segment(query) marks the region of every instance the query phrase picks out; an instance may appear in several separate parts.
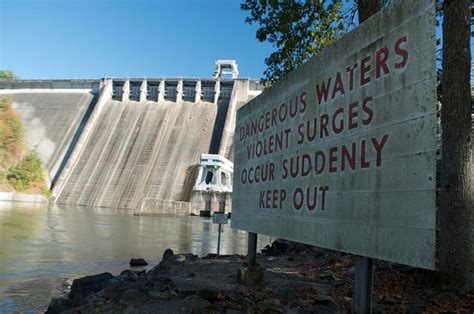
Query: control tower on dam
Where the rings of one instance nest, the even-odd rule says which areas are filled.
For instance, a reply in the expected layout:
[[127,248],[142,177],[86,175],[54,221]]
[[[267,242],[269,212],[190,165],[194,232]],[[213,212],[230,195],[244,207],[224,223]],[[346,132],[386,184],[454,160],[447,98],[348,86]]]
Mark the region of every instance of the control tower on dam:
[[[233,139],[237,109],[259,94],[263,88],[259,82],[246,79],[225,78],[219,73],[211,79],[157,78],[110,78],[89,81],[90,85],[85,88],[62,86],[59,81],[50,81],[50,88],[43,86],[46,81],[35,81],[38,88],[30,81],[0,83],[0,93],[11,97],[25,124],[28,146],[37,150],[48,172],[55,201],[60,204],[131,209],[138,213],[191,213],[191,200],[198,203],[202,197],[194,189],[198,177],[201,154],[214,154],[233,160]],[[205,205],[197,205],[197,212]]]

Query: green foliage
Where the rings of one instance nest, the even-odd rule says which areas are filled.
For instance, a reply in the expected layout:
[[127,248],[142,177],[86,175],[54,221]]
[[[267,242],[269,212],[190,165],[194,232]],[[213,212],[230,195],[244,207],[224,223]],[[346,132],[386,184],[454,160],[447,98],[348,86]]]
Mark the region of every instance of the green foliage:
[[11,98],[7,97],[0,97],[0,110],[3,111],[9,108],[11,108]]
[[260,42],[267,42],[273,45],[277,50],[264,60],[267,67],[264,73],[264,80],[272,82],[278,80],[330,44],[345,32],[344,18],[341,12],[342,6],[342,0],[335,0],[330,3],[324,0],[314,0],[310,1],[300,0],[266,1],[251,0],[245,0],[241,5],[241,9],[250,12],[245,23],[258,25],[256,36]]
[[24,132],[23,126],[20,117],[15,113],[11,107],[11,99],[4,97],[0,99],[0,167],[4,167],[6,163],[13,159],[18,155],[22,148],[22,144]]
[[15,188],[18,191],[24,191],[29,188],[31,183],[36,182],[44,182],[44,173],[42,168],[41,161],[35,151],[31,151],[26,157],[21,160],[19,164],[10,168],[6,177],[9,181]]
[[18,79],[18,76],[13,73],[12,71],[6,70],[0,70],[0,80],[13,80]]
[[42,188],[41,193],[48,198],[51,198],[53,196],[52,191],[45,186],[45,187]]
[[0,97],[0,188],[10,191],[13,187],[17,191],[31,193],[41,193],[49,197],[52,195],[45,183],[45,174],[42,168],[41,161],[36,152],[33,151],[27,154],[25,158],[21,159],[21,155],[25,154],[26,150],[23,145],[24,130],[23,125],[19,116],[12,108],[12,102],[10,98],[4,97]]

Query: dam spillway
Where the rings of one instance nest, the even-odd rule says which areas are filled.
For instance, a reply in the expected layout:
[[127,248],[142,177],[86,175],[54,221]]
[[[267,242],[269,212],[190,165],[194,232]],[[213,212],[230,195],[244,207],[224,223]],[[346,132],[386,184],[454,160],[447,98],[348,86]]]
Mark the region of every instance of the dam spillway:
[[[25,123],[25,127],[37,140],[27,145],[39,151],[51,179],[55,201],[60,204],[141,210],[145,204],[187,206],[191,200],[201,154],[220,154],[231,159],[236,110],[261,92],[261,85],[254,81],[238,79],[227,80],[213,79],[102,79],[94,82],[89,91],[70,91],[54,86],[43,94],[44,86],[24,89],[22,85],[10,86],[0,83],[0,95],[10,95]],[[46,149],[45,141],[39,140],[43,132],[49,140],[54,133],[55,145]],[[42,121],[49,128],[38,128],[38,121]],[[28,107],[36,108],[28,117]]]
[[198,159],[200,154],[209,150],[213,125],[216,117],[217,109],[212,103],[175,103],[167,101],[157,102],[120,102],[111,100],[105,106],[91,136],[58,197],[58,203],[92,206],[120,208],[133,208],[139,206],[144,198],[155,198],[163,200],[185,200],[183,193],[185,175],[189,167]]

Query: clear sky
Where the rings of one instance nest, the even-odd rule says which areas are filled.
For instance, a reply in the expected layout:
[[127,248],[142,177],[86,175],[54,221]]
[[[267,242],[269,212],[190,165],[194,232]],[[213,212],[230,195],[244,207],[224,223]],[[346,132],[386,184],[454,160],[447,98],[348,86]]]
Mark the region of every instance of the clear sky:
[[105,76],[120,77],[211,77],[214,69],[214,61],[218,59],[235,59],[239,66],[240,77],[260,79],[265,68],[264,59],[273,51],[269,45],[260,43],[255,39],[255,27],[245,23],[246,12],[240,10],[240,0],[0,0],[0,69],[12,70],[23,79],[42,78],[100,78]]

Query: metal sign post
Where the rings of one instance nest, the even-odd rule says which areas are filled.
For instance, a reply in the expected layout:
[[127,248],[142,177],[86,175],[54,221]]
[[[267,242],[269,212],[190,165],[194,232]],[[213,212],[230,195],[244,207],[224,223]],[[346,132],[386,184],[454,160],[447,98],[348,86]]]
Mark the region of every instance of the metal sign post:
[[248,249],[247,262],[249,267],[257,265],[256,264],[256,259],[257,239],[257,233],[249,232],[248,233]]
[[362,256],[357,256],[355,268],[355,278],[353,290],[353,313],[361,314],[364,313],[372,313],[372,298],[373,276],[373,259],[368,257]]
[[221,228],[222,224],[219,224],[218,227],[218,238],[217,253],[218,257],[220,254],[220,248],[221,232]]
[[218,236],[217,253],[218,257],[220,254],[220,248],[221,236],[222,224],[227,224],[228,222],[228,215],[225,213],[220,212],[216,212],[213,216],[213,223],[219,225],[218,228]]

